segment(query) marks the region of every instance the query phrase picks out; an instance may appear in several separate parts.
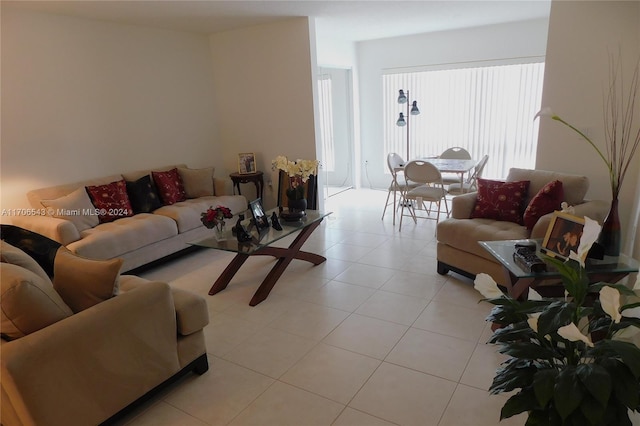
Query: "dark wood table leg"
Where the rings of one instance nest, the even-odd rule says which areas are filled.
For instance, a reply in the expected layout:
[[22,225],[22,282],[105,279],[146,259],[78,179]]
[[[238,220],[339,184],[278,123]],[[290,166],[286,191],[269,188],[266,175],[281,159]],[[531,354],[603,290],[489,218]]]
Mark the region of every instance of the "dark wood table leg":
[[255,306],[267,298],[270,292],[276,283],[293,259],[305,260],[317,265],[327,260],[324,257],[316,254],[300,251],[301,247],[311,234],[320,224],[322,220],[302,229],[300,233],[291,244],[288,248],[266,247],[254,253],[254,255],[269,255],[279,258],[276,263],[255,293],[249,304]]
[[213,295],[225,289],[231,280],[235,275],[239,269],[249,257],[249,255],[242,253],[238,253],[231,262],[225,269],[215,282],[210,289],[208,293],[209,295]]

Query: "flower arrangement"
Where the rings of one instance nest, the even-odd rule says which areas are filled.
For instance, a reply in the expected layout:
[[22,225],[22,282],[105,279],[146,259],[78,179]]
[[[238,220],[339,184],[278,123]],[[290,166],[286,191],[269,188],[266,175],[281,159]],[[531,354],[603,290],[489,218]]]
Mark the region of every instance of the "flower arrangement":
[[272,162],[272,170],[281,170],[287,173],[289,177],[289,187],[286,192],[288,198],[294,200],[299,200],[304,198],[304,186],[303,184],[307,182],[310,176],[316,174],[319,164],[319,160],[303,160],[299,159],[294,161],[288,160],[287,156],[277,156]]
[[[560,272],[565,292],[565,299],[543,299],[530,288],[530,300],[516,300],[503,294],[488,274],[477,274],[475,287],[494,307],[487,319],[499,327],[489,341],[501,346],[499,352],[510,356],[497,371],[489,391],[493,394],[516,391],[503,406],[500,416],[501,420],[524,412],[528,413],[527,425],[631,425],[627,410],[639,411],[640,405],[640,347],[621,339],[628,326],[640,327],[640,321],[634,313],[640,304],[634,292],[623,285],[602,283],[590,284],[585,271],[585,257],[600,231],[598,223],[585,217],[585,226],[578,250],[565,262],[549,257],[544,258]],[[636,302],[622,305],[621,294]]]
[[610,80],[609,91],[604,103],[605,148],[606,156],[591,139],[580,130],[558,116],[547,106],[536,114],[535,118],[540,117],[548,117],[561,123],[573,130],[585,140],[597,153],[607,167],[613,199],[617,199],[625,176],[640,144],[640,127],[634,124],[634,119],[638,118],[635,108],[639,85],[640,61],[636,64],[630,85],[630,92],[625,96],[623,89],[618,83],[618,78],[622,79],[622,73],[611,60],[610,71]]
[[224,206],[219,205],[215,208],[211,207],[201,214],[201,220],[205,227],[210,229],[215,228],[221,232],[225,224],[224,218],[228,219],[233,217],[230,209]]

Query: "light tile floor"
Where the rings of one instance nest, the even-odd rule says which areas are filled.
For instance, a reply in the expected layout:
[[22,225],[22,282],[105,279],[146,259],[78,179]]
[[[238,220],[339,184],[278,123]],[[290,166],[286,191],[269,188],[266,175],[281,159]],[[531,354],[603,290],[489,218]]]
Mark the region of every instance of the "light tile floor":
[[491,396],[487,391],[497,366],[503,359],[494,346],[485,344],[492,333],[484,319],[491,309],[474,289],[472,281],[458,275],[439,276],[436,272],[435,221],[404,221],[401,233],[392,224],[391,211],[381,220],[386,192],[369,190],[350,190],[328,199],[325,210],[333,212],[307,241],[305,248],[328,257],[324,264],[314,267],[302,261],[293,261],[266,301],[253,308],[247,303],[275,260],[264,257],[250,258],[224,292],[208,297],[208,288],[234,255],[214,250],[202,250],[143,273],[146,278],[167,281],[172,285],[204,295],[209,305],[210,322],[205,331],[211,370],[201,376],[191,375],[169,388],[121,423],[132,426],[155,425],[452,425],[456,426],[523,425],[525,416],[499,422],[499,412],[507,396]]

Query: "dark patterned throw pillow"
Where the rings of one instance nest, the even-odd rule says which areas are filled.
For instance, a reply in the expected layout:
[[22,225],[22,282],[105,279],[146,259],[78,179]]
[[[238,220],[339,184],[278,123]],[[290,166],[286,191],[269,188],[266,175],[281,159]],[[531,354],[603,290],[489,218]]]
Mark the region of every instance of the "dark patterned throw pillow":
[[149,213],[161,207],[162,205],[158,194],[152,182],[150,175],[146,175],[133,182],[127,181],[126,186],[127,191],[133,210],[135,214],[142,213]]

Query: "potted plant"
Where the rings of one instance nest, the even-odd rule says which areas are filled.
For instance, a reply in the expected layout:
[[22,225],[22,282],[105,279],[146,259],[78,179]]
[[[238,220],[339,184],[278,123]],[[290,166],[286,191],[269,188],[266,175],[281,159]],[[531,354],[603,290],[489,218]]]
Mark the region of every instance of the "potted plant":
[[[515,392],[507,401],[501,410],[500,419],[527,412],[528,416],[527,425],[631,425],[629,410],[638,411],[640,404],[640,350],[634,343],[622,340],[627,328],[631,326],[640,327],[640,320],[632,314],[640,304],[634,292],[623,285],[603,283],[590,284],[585,271],[586,254],[600,232],[600,226],[597,222],[585,217],[585,225],[579,248],[565,262],[545,256],[545,260],[559,271],[565,291],[565,299],[544,299],[531,290],[535,296],[525,300],[516,300],[503,294],[489,275],[480,273],[475,279],[475,287],[494,307],[487,319],[497,328],[489,342],[500,345],[499,352],[509,357],[497,371],[489,391],[493,394]],[[632,301],[623,306],[621,294]]]
[[319,163],[317,160],[305,160],[299,159],[295,161],[288,160],[287,156],[277,156],[272,162],[272,169],[283,171],[289,176],[289,186],[286,190],[289,208],[302,211],[306,210],[306,201],[304,193],[304,185],[312,175],[316,174]]

